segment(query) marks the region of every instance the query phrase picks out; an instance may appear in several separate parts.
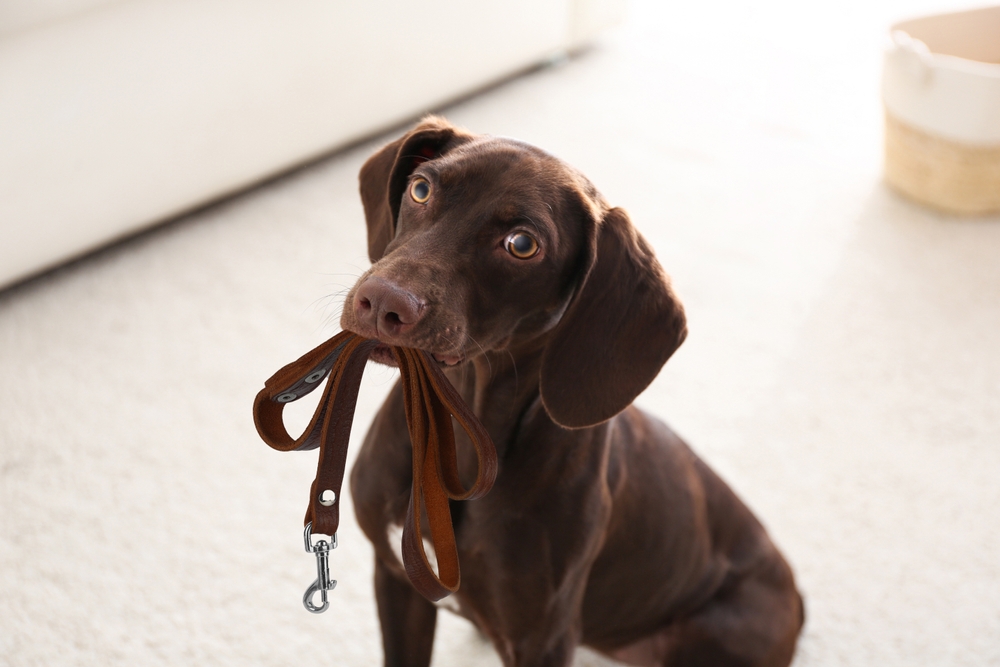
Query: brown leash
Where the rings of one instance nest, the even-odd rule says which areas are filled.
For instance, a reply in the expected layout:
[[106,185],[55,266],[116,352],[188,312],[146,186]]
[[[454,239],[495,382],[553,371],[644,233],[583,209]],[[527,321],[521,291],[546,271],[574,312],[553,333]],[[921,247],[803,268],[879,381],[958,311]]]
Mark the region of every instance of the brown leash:
[[[416,590],[433,602],[458,590],[460,577],[457,549],[448,500],[471,500],[485,495],[493,485],[497,472],[497,454],[488,433],[442,372],[437,363],[424,351],[392,346],[402,377],[406,416],[412,447],[413,479],[402,539],[403,563],[408,576]],[[327,594],[337,583],[329,579],[327,555],[330,548],[336,548],[341,492],[350,435],[361,378],[369,355],[379,343],[344,331],[284,367],[268,379],[254,401],[254,421],[262,440],[278,451],[296,451],[320,448],[319,462],[305,518],[305,550],[316,554],[318,577],[302,599],[307,609],[318,614],[328,608]],[[314,391],[328,375],[326,389],[310,422],[300,437],[293,440],[283,425],[282,412],[286,404]],[[452,416],[468,435],[477,453],[479,464],[476,482],[466,490],[459,479]],[[421,528],[421,508],[425,511],[440,574],[434,574],[424,549]],[[332,535],[332,545],[323,540],[312,544],[311,533]],[[317,606],[311,600],[320,591],[322,604]]]

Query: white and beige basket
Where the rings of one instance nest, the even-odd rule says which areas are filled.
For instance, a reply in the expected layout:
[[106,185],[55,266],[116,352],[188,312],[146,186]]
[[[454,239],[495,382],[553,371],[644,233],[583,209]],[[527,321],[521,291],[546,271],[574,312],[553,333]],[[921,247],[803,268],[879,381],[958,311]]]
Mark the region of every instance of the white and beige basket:
[[909,20],[892,26],[891,43],[885,55],[882,90],[885,109],[885,178],[889,185],[921,203],[949,212],[974,214],[1000,212],[1000,6]]

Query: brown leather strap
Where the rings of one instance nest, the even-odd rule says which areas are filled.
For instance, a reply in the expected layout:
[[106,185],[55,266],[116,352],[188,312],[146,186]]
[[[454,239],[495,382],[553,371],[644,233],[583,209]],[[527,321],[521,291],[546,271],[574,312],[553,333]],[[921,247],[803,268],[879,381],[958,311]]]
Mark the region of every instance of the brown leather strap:
[[[414,349],[392,347],[402,375],[406,415],[413,452],[413,477],[410,500],[404,525],[402,550],[404,567],[416,590],[434,602],[457,590],[460,583],[457,549],[448,500],[471,500],[487,494],[497,475],[497,454],[488,433],[429,355]],[[344,475],[348,445],[361,377],[369,354],[380,343],[344,331],[271,376],[254,402],[254,419],[259,434],[268,445],[281,451],[305,450],[320,447],[320,457],[305,519],[315,533],[334,535],[339,525],[340,494]],[[282,424],[283,406],[315,390],[326,376],[330,377],[312,420],[299,438],[293,439]],[[468,435],[475,449],[479,463],[476,481],[466,490],[459,479],[452,416]],[[421,531],[421,508],[426,513],[439,568],[435,575],[424,549]],[[333,503],[323,504],[321,496],[327,489],[335,494]]]

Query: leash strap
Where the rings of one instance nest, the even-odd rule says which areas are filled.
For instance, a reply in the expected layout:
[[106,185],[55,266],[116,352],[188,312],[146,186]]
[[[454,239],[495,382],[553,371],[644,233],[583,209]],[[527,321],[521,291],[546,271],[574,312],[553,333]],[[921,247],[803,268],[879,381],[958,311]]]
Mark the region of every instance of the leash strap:
[[[401,374],[407,423],[412,447],[412,488],[402,536],[403,565],[412,584],[425,597],[434,602],[456,591],[460,584],[460,571],[449,500],[470,500],[484,496],[493,485],[497,472],[497,454],[488,433],[442,372],[437,363],[424,351],[392,346]],[[254,403],[254,421],[262,440],[278,451],[297,451],[321,448],[316,477],[312,485],[306,515],[306,550],[316,554],[325,567],[328,546],[324,540],[312,547],[309,533],[332,535],[334,547],[340,518],[339,510],[348,446],[361,378],[368,358],[379,342],[343,331],[269,377]],[[294,440],[286,431],[282,417],[284,406],[314,391],[328,377],[324,393],[310,422],[301,436]],[[466,490],[459,478],[452,417],[468,435],[479,459],[476,481]],[[310,611],[323,611],[326,607],[326,592],[336,585],[321,568],[316,582],[307,592],[304,601]],[[424,548],[421,527],[421,508],[426,515],[437,560],[438,574],[433,571]],[[311,605],[313,590],[322,590],[323,607]]]

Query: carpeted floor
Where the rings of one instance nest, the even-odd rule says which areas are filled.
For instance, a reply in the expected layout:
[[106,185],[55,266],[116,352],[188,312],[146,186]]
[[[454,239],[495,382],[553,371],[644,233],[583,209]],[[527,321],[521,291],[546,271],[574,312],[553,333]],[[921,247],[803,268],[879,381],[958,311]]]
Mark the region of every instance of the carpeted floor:
[[[757,512],[790,558],[808,602],[808,620],[796,662],[798,667],[1000,665],[1000,217],[958,220],[919,209],[880,185],[879,48],[890,20],[947,7],[933,0],[871,2],[659,6],[651,0],[633,3],[627,24],[578,58],[520,77],[442,112],[475,131],[518,137],[540,145],[584,170],[615,205],[626,206],[673,276],[689,313],[690,339],[638,402],[668,420]],[[258,440],[249,413],[254,395],[271,372],[335,332],[342,294],[367,264],[355,173],[385,136],[0,294],[0,665],[372,665],[382,660],[371,585],[371,552],[348,509],[331,565],[338,585],[330,612],[316,617],[302,610],[300,596],[314,576],[313,558],[302,552],[300,526],[316,453],[275,453]],[[490,647],[461,619],[442,614],[433,663],[438,667],[500,664]],[[362,389],[355,443],[395,376],[373,366]],[[584,650],[577,665],[608,664]]]

